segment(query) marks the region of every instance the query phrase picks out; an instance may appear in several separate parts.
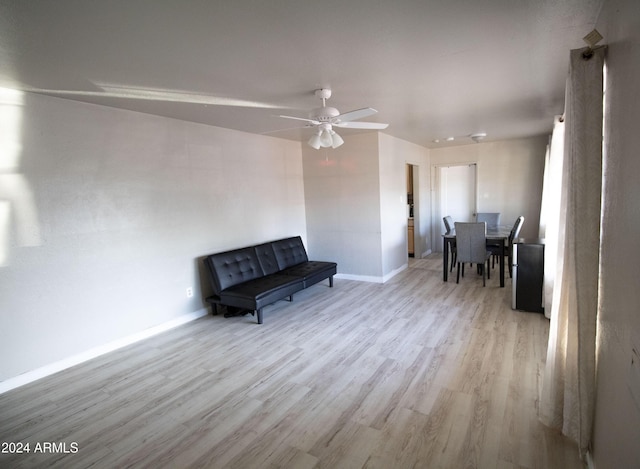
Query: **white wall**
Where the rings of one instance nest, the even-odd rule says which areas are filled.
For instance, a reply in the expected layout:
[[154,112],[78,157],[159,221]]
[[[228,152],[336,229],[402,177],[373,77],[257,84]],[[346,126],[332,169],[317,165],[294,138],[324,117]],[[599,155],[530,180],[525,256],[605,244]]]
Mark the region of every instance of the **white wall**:
[[302,146],[307,227],[309,243],[309,256],[317,260],[329,260],[337,262],[339,274],[351,275],[366,280],[373,280],[382,278],[382,259],[380,205],[378,142],[376,131],[364,133],[344,136],[345,143],[340,148],[315,150],[306,144]]
[[640,351],[640,247],[640,168],[638,123],[640,118],[640,3],[636,0],[606,0],[596,27],[608,43],[606,63],[608,70],[606,83],[603,218],[601,256],[601,301],[598,323],[598,359],[597,394],[593,451],[596,469],[640,467],[640,363],[633,372],[631,365],[633,343]]
[[427,250],[428,214],[429,202],[428,167],[428,149],[378,132],[364,132],[345,136],[345,144],[337,149],[325,149],[315,150],[303,144],[303,157],[307,226],[311,257],[337,261],[339,276],[369,281],[383,282],[404,268],[408,261],[407,240],[406,163],[419,165],[422,198],[421,207],[423,224],[418,227],[422,237],[416,249]]
[[[205,308],[202,298],[210,292],[207,281],[202,286],[198,258],[209,253],[292,235],[301,235],[306,239],[305,210],[300,143],[38,95],[0,96],[0,119],[3,129],[0,151],[0,358],[0,382]],[[186,298],[186,287],[194,286],[194,298]]]
[[430,219],[428,212],[430,206],[429,173],[429,157],[427,149],[403,140],[383,134],[379,134],[380,182],[381,217],[382,223],[382,268],[385,278],[407,265],[408,260],[407,251],[407,207],[406,164],[414,164],[414,171],[418,171],[418,183],[416,187],[414,197],[418,210],[415,214],[414,229],[418,234],[418,241],[414,247],[416,258],[429,251],[429,225]]
[[476,163],[478,184],[477,191],[477,210],[481,212],[501,212],[501,224],[512,225],[518,216],[523,215],[525,220],[520,237],[538,237],[538,230],[544,166],[546,148],[548,136],[530,138],[508,140],[449,147],[430,150],[431,165],[434,171],[434,166],[458,163]]

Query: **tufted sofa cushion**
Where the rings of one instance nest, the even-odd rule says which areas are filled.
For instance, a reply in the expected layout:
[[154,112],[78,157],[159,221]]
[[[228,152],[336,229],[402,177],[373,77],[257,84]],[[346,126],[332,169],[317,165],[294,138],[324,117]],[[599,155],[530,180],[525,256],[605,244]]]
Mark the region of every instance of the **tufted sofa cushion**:
[[211,275],[212,281],[212,285],[216,294],[230,287],[258,278],[263,277],[264,273],[257,257],[254,247],[247,247],[208,256],[205,261],[209,264],[210,271],[216,275]]
[[276,273],[280,270],[273,248],[273,242],[268,242],[255,246],[255,250],[260,264],[263,271],[266,275]]
[[288,238],[272,242],[273,250],[280,270],[283,270],[289,267],[309,261],[300,235],[296,237]]

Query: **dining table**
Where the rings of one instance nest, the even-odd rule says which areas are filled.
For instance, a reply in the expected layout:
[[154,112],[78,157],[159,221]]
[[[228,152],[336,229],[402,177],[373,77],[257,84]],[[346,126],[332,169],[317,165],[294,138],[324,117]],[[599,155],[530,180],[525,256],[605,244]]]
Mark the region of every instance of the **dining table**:
[[[504,287],[505,283],[505,270],[504,266],[505,262],[505,257],[504,252],[508,242],[512,227],[500,225],[494,228],[487,228],[486,234],[487,244],[500,246],[499,253],[499,265],[500,287]],[[456,239],[455,228],[450,231],[442,235],[444,240],[443,259],[443,281],[448,282],[449,264],[449,255],[451,244]]]

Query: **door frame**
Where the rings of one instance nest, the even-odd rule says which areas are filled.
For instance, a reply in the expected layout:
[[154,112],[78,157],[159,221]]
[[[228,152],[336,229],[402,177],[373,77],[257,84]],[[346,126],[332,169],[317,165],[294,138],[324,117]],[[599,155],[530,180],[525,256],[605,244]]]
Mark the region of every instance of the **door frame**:
[[443,224],[442,219],[444,215],[441,212],[441,172],[442,168],[465,166],[475,166],[474,182],[475,186],[473,208],[473,215],[477,214],[478,198],[478,171],[477,162],[472,161],[468,162],[444,163],[431,165],[431,185],[432,189],[431,208],[432,219],[431,222],[431,243],[434,252],[443,252],[443,246],[442,238],[443,230]]
[[[419,178],[420,168],[418,164],[406,161],[405,164],[405,172],[410,165],[412,169],[413,199],[414,240],[413,238],[414,248],[414,258],[418,258],[422,256],[422,252],[418,248],[421,247],[420,240],[420,232],[419,228],[420,224],[420,195]],[[407,247],[406,251],[408,251],[408,230],[406,230],[407,234]],[[408,194],[408,187],[405,187],[405,194]],[[408,212],[407,217],[408,219]]]

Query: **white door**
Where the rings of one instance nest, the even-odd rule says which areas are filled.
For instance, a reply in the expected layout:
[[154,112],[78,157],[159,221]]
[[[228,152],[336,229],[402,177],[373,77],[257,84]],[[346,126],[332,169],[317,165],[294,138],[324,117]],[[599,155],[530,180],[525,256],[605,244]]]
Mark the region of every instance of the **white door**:
[[438,196],[438,203],[436,207],[437,217],[434,224],[437,228],[435,233],[434,246],[438,246],[439,251],[442,252],[443,246],[442,235],[445,230],[442,220],[443,216],[451,216],[454,222],[470,222],[475,221],[476,203],[476,164],[465,164],[467,165],[447,166],[442,166],[438,167],[436,184],[437,183],[436,193]]

